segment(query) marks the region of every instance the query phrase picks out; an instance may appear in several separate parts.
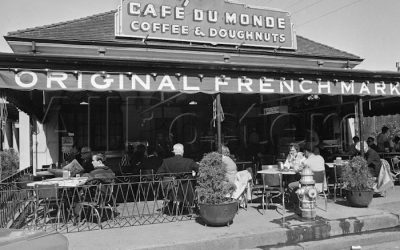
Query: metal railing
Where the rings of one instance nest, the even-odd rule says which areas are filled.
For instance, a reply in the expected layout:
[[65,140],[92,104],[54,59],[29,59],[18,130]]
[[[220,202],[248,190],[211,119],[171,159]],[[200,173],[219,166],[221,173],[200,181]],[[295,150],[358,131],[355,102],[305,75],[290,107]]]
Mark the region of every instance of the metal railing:
[[82,186],[68,188],[54,185],[27,186],[23,189],[7,190],[0,191],[1,197],[6,197],[12,205],[7,207],[8,211],[14,211],[13,217],[1,216],[0,223],[3,227],[8,224],[12,228],[35,229],[47,231],[73,232],[144,225],[194,219],[196,215],[194,211],[195,203],[195,178],[190,173],[178,176],[168,175],[137,175],[116,177],[114,183],[88,182]]
[[28,181],[33,179],[28,176],[32,173],[32,166],[31,166],[8,177],[4,179],[0,182],[0,228],[8,227],[12,224],[16,217],[24,210],[25,206],[25,202],[24,202],[27,198],[28,192],[23,188],[26,187],[26,182],[22,180],[26,177]]

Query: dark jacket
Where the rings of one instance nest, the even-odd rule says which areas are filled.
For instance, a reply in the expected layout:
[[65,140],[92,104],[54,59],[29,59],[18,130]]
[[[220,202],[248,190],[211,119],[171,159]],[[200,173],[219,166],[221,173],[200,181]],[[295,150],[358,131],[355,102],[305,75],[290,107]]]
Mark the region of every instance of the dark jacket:
[[108,167],[106,166],[101,166],[103,167],[98,167],[94,168],[91,172],[81,175],[89,177],[88,181],[97,180],[101,181],[103,183],[110,183],[114,181],[115,175],[113,171]]
[[139,169],[144,170],[154,170],[155,173],[159,168],[161,165],[163,161],[160,157],[154,155],[150,155],[142,161],[139,165]]
[[381,160],[377,152],[374,150],[370,148],[369,148],[367,152],[365,153],[365,157],[367,161],[368,166],[371,173],[374,177],[378,177],[380,171],[381,165]]
[[186,158],[183,157],[179,155],[174,156],[163,160],[162,166],[158,169],[157,173],[187,173],[192,171],[196,171],[197,172],[199,167],[197,163],[195,163],[192,159]]
[[379,151],[377,145],[376,144],[372,144],[368,146],[370,147],[370,148],[377,152]]

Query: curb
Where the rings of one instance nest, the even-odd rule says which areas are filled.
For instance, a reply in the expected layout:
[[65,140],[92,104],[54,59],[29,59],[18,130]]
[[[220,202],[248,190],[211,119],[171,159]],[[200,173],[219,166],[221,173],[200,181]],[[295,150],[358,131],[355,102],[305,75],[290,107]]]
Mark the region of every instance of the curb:
[[[227,235],[226,237],[215,239],[195,239],[189,242],[185,242],[168,245],[159,245],[149,246],[140,249],[152,249],[156,250],[163,249],[173,249],[175,250],[186,249],[200,250],[211,249],[283,249],[287,250],[292,249],[342,249],[349,245],[360,245],[360,241],[353,240],[354,244],[351,244],[344,241],[339,244],[335,241],[335,248],[332,248],[332,237],[345,236],[352,238],[357,237],[357,234],[370,232],[377,230],[394,228],[400,225],[398,216],[390,213],[383,213],[376,215],[354,217],[332,220],[317,221],[312,224],[308,223],[302,223],[284,228],[268,231],[269,230],[253,233],[245,233],[238,235]],[[315,248],[310,248],[312,243],[308,241],[321,241],[321,245]],[[374,239],[372,243],[380,243]],[[381,238],[387,240],[383,234]],[[364,245],[366,240],[362,240]],[[324,246],[323,241],[327,241]],[[398,236],[400,239],[400,235],[397,231]]]
[[[340,237],[340,239],[334,238],[318,241],[308,242],[304,242],[289,246],[277,248],[272,247],[268,249],[285,250],[316,250],[325,249],[334,250],[349,249],[353,246],[359,246],[363,247],[365,246],[376,245],[400,240],[400,235],[399,231],[387,232],[370,232],[363,234],[355,234]],[[256,248],[253,250],[261,250],[264,248]]]

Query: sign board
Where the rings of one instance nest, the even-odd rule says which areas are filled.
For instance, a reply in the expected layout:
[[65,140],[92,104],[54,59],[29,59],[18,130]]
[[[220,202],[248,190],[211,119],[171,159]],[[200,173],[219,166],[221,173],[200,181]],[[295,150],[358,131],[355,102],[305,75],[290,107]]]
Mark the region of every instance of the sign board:
[[264,108],[263,113],[264,115],[268,115],[282,113],[288,113],[288,106],[274,106],[276,107],[272,107]]
[[64,136],[62,137],[61,138],[61,145],[62,149],[60,150],[64,153],[66,153],[70,152],[73,146],[73,137],[71,136]]
[[77,75],[73,72],[46,71],[38,72],[27,70],[19,71],[18,73],[8,70],[0,70],[0,88],[23,90],[44,90],[81,91],[85,90],[94,91],[133,91],[156,92],[215,93],[270,94],[343,95],[372,96],[400,96],[400,86],[399,82],[385,82],[381,81],[377,82],[331,79],[291,78],[287,75],[256,75],[244,77],[240,75],[182,74],[178,76],[174,74],[147,72],[142,72],[116,73],[103,75],[98,73],[79,72]]
[[296,40],[290,16],[288,12],[247,5],[243,3],[226,0],[218,0],[214,1],[206,0],[122,0],[115,17],[115,29],[117,37],[132,37],[146,39],[151,39],[207,43],[215,45],[222,44],[241,46],[252,46],[277,48],[296,49]]

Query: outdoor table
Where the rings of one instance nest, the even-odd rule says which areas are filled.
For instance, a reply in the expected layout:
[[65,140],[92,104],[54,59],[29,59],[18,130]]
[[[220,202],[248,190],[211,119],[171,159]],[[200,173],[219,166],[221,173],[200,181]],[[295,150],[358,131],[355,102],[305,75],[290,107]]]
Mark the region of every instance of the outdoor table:
[[[296,173],[295,171],[289,170],[281,170],[269,169],[265,169],[267,170],[263,170],[256,172],[263,175],[266,174],[278,175],[279,177],[280,188],[282,197],[282,205],[283,212],[282,214],[283,222],[284,224],[285,212],[286,214],[285,205],[285,191],[283,185],[283,175],[295,175]],[[262,184],[265,185],[265,183]],[[263,179],[264,181],[264,178]]]
[[[28,187],[35,187],[35,185],[51,185],[58,184],[58,187],[60,187],[64,189],[67,193],[72,192],[73,192],[74,188],[84,185],[88,179],[88,177],[72,177],[68,178],[56,177],[57,178],[47,179],[45,180],[32,182],[27,184]],[[67,201],[69,202],[65,201],[70,206],[70,210],[68,211],[73,211],[75,204],[73,201],[69,200]],[[66,197],[70,197],[71,195],[66,193]],[[72,212],[73,220],[75,220],[74,214]]]
[[77,187],[85,184],[88,179],[88,177],[76,177],[66,178],[58,177],[56,178],[47,179],[45,180],[32,182],[27,184],[27,186],[32,187],[33,187],[36,185],[43,185],[58,184],[59,187],[70,188]]

